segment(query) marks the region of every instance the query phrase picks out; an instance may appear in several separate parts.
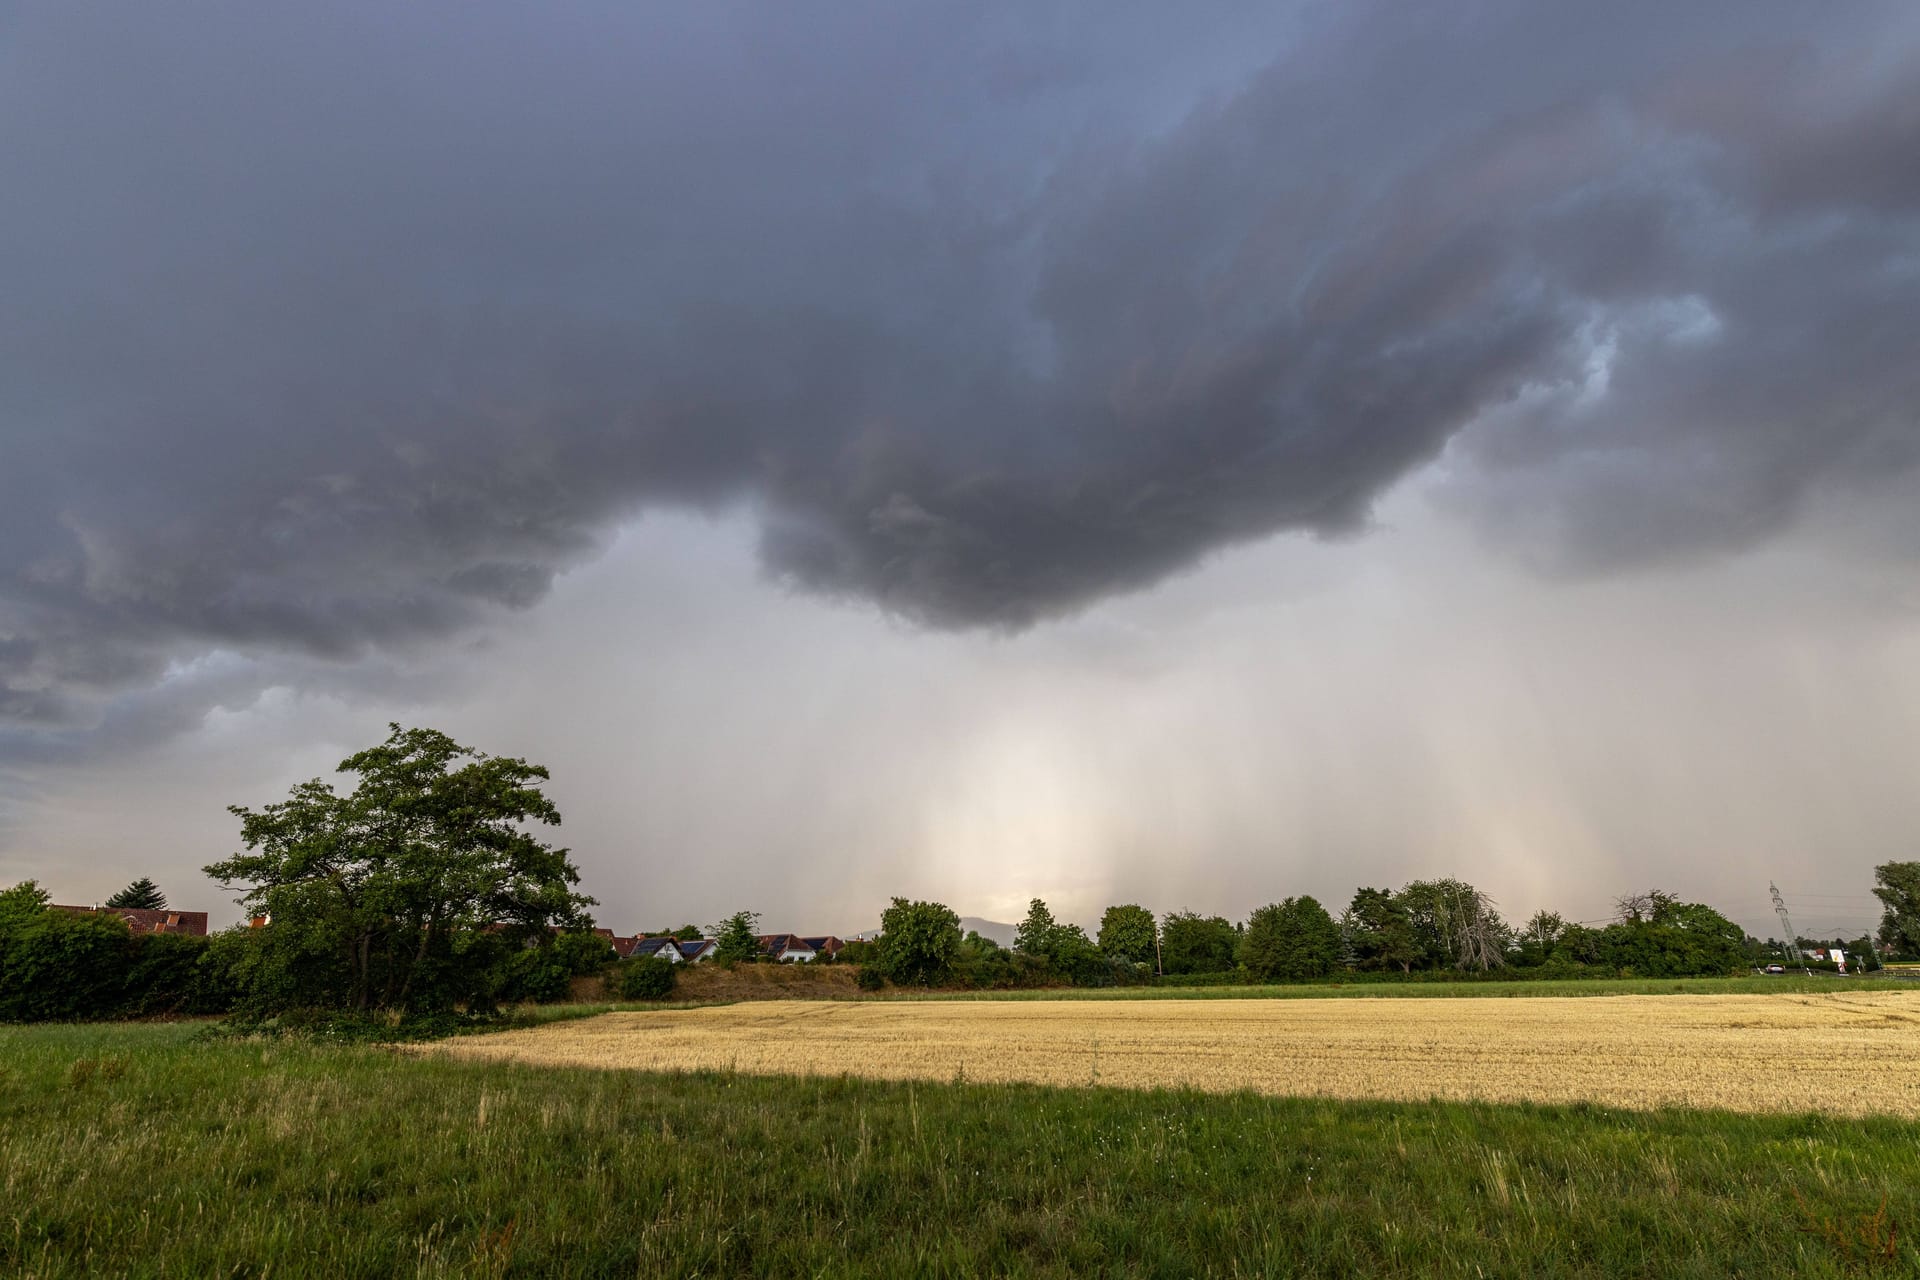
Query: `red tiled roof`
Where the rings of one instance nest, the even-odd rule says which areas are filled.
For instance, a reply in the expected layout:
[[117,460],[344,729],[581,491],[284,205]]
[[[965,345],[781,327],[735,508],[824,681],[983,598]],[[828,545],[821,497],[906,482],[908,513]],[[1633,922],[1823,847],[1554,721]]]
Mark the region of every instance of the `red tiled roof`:
[[208,912],[196,912],[129,908],[101,908],[86,906],[54,905],[52,909],[78,915],[107,914],[119,917],[126,922],[132,932],[146,934],[180,934],[205,937],[208,932]]

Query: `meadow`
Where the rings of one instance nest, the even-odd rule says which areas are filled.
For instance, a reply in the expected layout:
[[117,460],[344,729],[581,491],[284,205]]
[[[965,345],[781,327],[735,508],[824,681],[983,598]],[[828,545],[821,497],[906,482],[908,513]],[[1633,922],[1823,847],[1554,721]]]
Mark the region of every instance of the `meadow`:
[[0,1027],[0,1272],[13,1275],[1027,1276],[1849,1276],[1920,1274],[1920,1125],[1894,1118],[1458,1102],[1361,1102],[1192,1090],[863,1080],[816,1058],[812,1078],[725,1071],[599,1071],[476,1060],[385,1047],[211,1037],[203,1024]]

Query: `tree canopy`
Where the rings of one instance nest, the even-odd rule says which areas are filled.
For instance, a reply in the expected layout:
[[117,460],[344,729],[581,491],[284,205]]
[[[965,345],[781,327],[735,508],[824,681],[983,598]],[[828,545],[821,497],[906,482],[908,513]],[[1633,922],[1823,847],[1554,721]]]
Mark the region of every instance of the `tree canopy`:
[[1407,910],[1390,890],[1361,887],[1351,900],[1344,923],[1355,964],[1362,969],[1408,971],[1423,957]]
[[1920,957],[1920,861],[1887,862],[1876,867],[1873,892],[1883,904],[1884,912],[1878,934],[1881,945],[1903,957]]
[[1058,926],[1047,904],[1041,898],[1035,898],[1030,901],[1029,913],[1016,928],[1013,949],[1031,955],[1045,956],[1051,951],[1054,932]]
[[1325,908],[1312,896],[1300,896],[1256,909],[1250,916],[1241,940],[1239,959],[1251,974],[1264,981],[1293,980],[1326,976],[1340,964],[1342,941],[1339,929]]
[[1655,890],[1645,894],[1629,895],[1619,900],[1620,920],[1598,930],[1578,925],[1564,925],[1548,956],[1548,963],[1569,962],[1645,977],[1673,977],[1732,973],[1746,966],[1748,959],[1745,931],[1705,904],[1687,903],[1666,892]]
[[1107,956],[1136,963],[1151,964],[1155,962],[1158,927],[1154,914],[1138,904],[1112,905],[1104,912],[1098,933],[1098,949]]
[[1170,975],[1224,972],[1234,968],[1240,933],[1233,924],[1220,916],[1204,917],[1192,912],[1172,912],[1163,917],[1161,924],[1161,946],[1164,971]]
[[561,814],[540,788],[550,773],[519,758],[488,756],[434,730],[393,726],[386,742],[342,760],[338,770],[358,780],[344,795],[319,778],[296,785],[288,799],[256,810],[234,805],[246,851],[205,867],[223,885],[244,890],[239,901],[253,913],[271,917],[269,947],[277,953],[281,1002],[414,1009],[489,998],[479,974],[498,960],[501,946],[547,945],[555,930],[585,928],[592,899],[574,891],[580,877],[565,851],[541,840],[528,825],[559,825]]
[[164,910],[167,905],[166,897],[149,877],[141,877],[108,898],[105,904],[108,908],[131,909]]
[[762,951],[758,939],[759,916],[757,912],[743,910],[736,912],[713,926],[715,941],[713,960],[724,965],[754,961]]
[[890,980],[903,985],[931,985],[946,977],[959,954],[962,941],[959,915],[943,904],[895,897],[882,915],[881,966]]

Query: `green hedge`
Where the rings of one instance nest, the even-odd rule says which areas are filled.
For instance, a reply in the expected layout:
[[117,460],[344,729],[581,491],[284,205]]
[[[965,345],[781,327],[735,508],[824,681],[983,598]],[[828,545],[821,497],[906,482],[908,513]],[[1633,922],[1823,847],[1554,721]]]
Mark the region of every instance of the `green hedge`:
[[162,934],[134,934],[120,918],[103,914],[79,915],[47,909],[30,885],[0,895],[0,1022],[80,1020],[222,1013],[231,1008],[234,992],[226,973],[213,961],[209,938]]
[[[76,914],[51,909],[37,884],[26,882],[0,892],[0,1022],[70,1021],[238,1013],[257,1018],[294,1009],[337,1008],[345,1001],[337,952],[315,929],[238,926],[209,937],[133,933],[119,917],[103,913]],[[486,1012],[503,1003],[566,1000],[572,977],[600,972],[616,960],[611,944],[601,935],[580,931],[561,934],[542,946],[528,946],[494,933],[474,933],[455,938],[421,965],[415,975],[439,1008]]]

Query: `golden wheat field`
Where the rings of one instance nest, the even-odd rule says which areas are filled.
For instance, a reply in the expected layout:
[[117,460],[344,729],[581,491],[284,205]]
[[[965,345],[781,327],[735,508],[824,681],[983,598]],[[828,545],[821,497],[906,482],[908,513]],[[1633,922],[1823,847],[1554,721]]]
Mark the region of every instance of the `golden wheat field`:
[[1240,1090],[1361,1099],[1586,1102],[1636,1108],[1683,1107],[1920,1116],[1920,992],[1824,995],[1637,996],[1521,999],[1019,1001],[1015,1002],[790,1002],[624,1013],[443,1043],[436,1051],[556,1065],[649,1070],[731,1069],[767,1074],[851,1074],[881,1078]]

